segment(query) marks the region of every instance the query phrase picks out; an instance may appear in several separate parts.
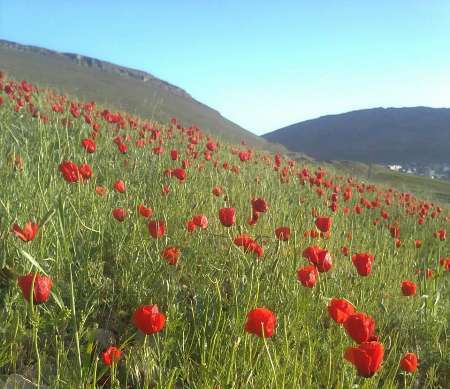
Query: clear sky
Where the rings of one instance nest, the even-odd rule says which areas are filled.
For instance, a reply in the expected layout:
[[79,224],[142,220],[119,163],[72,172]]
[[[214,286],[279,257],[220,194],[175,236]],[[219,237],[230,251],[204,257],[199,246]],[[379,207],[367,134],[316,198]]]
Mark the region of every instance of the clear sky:
[[450,106],[450,0],[379,0],[279,1],[273,0],[245,1],[208,0],[186,1],[128,1],[78,0],[70,1],[0,0],[0,37],[4,39],[87,55],[119,64],[147,71],[188,91],[193,97],[218,110],[226,117],[251,131],[260,134],[300,121],[327,114],[378,106],[411,106],[422,105],[438,107]]

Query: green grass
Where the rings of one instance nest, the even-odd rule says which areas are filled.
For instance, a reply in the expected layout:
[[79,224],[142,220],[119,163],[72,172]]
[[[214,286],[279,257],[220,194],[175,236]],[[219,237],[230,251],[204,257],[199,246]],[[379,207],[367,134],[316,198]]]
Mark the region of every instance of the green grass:
[[[298,165],[288,174],[289,182],[283,184],[273,166],[273,158],[257,151],[249,162],[241,163],[224,141],[211,161],[203,161],[204,139],[196,147],[198,159],[187,156],[187,138],[177,132],[170,138],[167,125],[160,125],[166,151],[159,156],[152,153],[153,143],[141,149],[133,146],[138,133],[127,127],[118,133],[132,135],[127,155],[120,155],[112,141],[116,128],[98,119],[102,127],[95,154],[86,154],[79,144],[92,131],[82,118],[73,119],[73,127],[63,126],[62,115],[50,112],[46,94],[32,97],[33,103],[49,116],[48,124],[31,117],[24,109],[14,113],[8,100],[0,107],[0,179],[4,186],[0,193],[0,267],[22,274],[41,268],[53,278],[53,296],[44,304],[31,308],[6,270],[0,284],[0,380],[16,373],[55,388],[100,386],[100,378],[112,375],[112,387],[205,388],[345,388],[446,387],[450,379],[448,323],[450,308],[448,273],[438,263],[438,257],[449,256],[448,242],[434,238],[434,231],[448,227],[446,208],[437,218],[427,217],[424,225],[417,225],[417,212],[410,216],[396,194],[391,205],[383,204],[391,218],[376,226],[371,222],[381,214],[378,208],[344,216],[343,207],[354,207],[360,200],[355,186],[350,203],[339,200],[339,210],[333,215],[326,202],[332,191],[323,186],[325,197],[318,197],[315,186],[302,185],[295,174],[307,165]],[[377,321],[377,333],[386,350],[381,370],[371,378],[358,377],[353,366],[343,359],[344,350],[354,344],[341,327],[329,319],[326,307],[330,298],[345,298]],[[321,275],[313,289],[303,288],[296,279],[296,269],[308,263],[300,255],[309,244],[327,247],[333,258],[333,269]],[[130,322],[134,311],[140,304],[156,304],[168,318],[163,332],[145,337]],[[248,310],[260,306],[269,307],[278,317],[276,333],[272,338],[258,338],[243,331]],[[100,329],[110,331],[124,353],[116,369],[112,372],[98,359],[102,348],[95,338]],[[84,184],[65,183],[57,167],[65,159],[92,165],[94,177]],[[168,233],[156,241],[149,236],[145,220],[137,214],[136,207],[141,201],[153,209],[155,219],[165,219]],[[351,253],[372,252],[376,257],[372,273],[367,277],[358,276],[349,257],[340,252],[345,244]],[[171,160],[168,151],[176,147],[191,162],[184,184],[165,176],[163,170],[181,165]],[[312,210],[334,217],[329,239],[304,237],[304,231],[314,229]],[[25,244],[9,232],[14,221],[22,225],[29,220],[38,220],[42,227],[34,241]],[[233,238],[243,232],[253,235],[264,248],[264,255],[260,260],[234,246]],[[422,362],[417,373],[405,375],[399,371],[399,360],[405,352],[416,352]],[[248,226],[252,197],[264,197],[270,206],[254,226]],[[218,210],[226,205],[236,207],[237,221],[234,227],[223,228],[218,219]],[[208,228],[188,234],[184,223],[197,214],[205,214],[209,220]],[[177,266],[169,266],[161,257],[162,248],[173,245],[181,247],[181,256]],[[395,221],[401,226],[402,247],[396,247],[385,226]],[[419,285],[416,297],[402,297],[400,283],[407,278]],[[287,242],[276,241],[273,229],[290,225],[293,237]],[[111,217],[113,207],[126,207],[130,216],[121,224]],[[347,185],[347,176],[340,178],[329,172],[324,178],[343,188]],[[115,193],[111,186],[118,179],[124,179],[128,190],[123,194]],[[363,197],[384,199],[388,192],[381,187],[374,192],[365,191]],[[417,269],[433,268],[432,279],[416,276]],[[106,197],[97,196],[95,186],[104,185],[110,191]],[[240,167],[238,174],[222,168],[224,161]],[[211,189],[220,185],[224,190],[223,197],[212,196]],[[23,161],[23,170],[16,169],[13,160],[19,154]],[[163,184],[171,188],[167,196],[160,195]],[[415,238],[424,241],[420,250],[413,246]]]

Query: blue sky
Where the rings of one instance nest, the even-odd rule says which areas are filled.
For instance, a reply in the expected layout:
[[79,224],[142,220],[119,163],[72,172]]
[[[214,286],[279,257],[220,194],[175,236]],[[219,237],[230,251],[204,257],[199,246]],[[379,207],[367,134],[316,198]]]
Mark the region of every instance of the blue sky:
[[213,1],[105,1],[101,0],[83,1],[18,1],[0,0],[0,38],[87,55],[149,72],[187,90],[193,97],[218,110],[227,118],[256,133],[261,134],[300,121],[323,115],[376,106],[411,106],[422,105],[438,107],[450,106],[450,0],[306,1]]

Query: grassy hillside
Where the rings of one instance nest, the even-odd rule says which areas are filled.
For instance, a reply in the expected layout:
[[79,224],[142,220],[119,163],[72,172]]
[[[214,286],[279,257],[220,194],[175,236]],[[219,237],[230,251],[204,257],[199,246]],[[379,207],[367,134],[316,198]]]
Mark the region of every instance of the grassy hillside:
[[[53,388],[103,387],[108,388],[394,388],[398,387],[445,388],[450,380],[449,330],[450,304],[449,292],[450,256],[447,233],[450,220],[450,210],[385,186],[365,184],[341,171],[309,165],[220,140],[218,145],[190,126],[163,125],[103,106],[93,106],[9,80],[2,80],[0,111],[0,246],[0,382],[24,379]],[[411,352],[421,360],[416,370],[413,362]]]
[[[298,161],[313,162],[313,158],[298,152],[287,152],[283,145],[265,141],[224,118],[216,111],[195,100],[185,91],[144,72],[123,67],[99,60],[74,54],[59,53],[41,48],[21,45],[14,43],[0,40],[0,70],[6,71],[20,80],[25,79],[42,86],[50,86],[61,92],[67,92],[83,100],[93,100],[151,119],[166,122],[175,116],[183,123],[198,124],[205,131],[229,141],[237,143],[245,139],[250,146],[281,152]],[[380,167],[378,178],[386,177],[388,183],[402,190],[410,190],[432,200],[447,202],[450,185],[439,189],[434,181],[426,179],[417,179],[418,185],[409,186],[409,182],[414,179],[406,175],[392,173]],[[351,163],[350,173],[365,177],[367,166],[363,165],[361,170],[358,163]],[[333,162],[340,169],[341,163]],[[346,167],[350,166],[347,162]]]
[[123,110],[165,123],[175,116],[182,122],[199,126],[204,131],[236,143],[245,140],[252,146],[283,150],[283,146],[275,146],[221,116],[219,112],[193,99],[188,93],[181,89],[144,72],[123,67],[99,60],[74,54],[61,53],[37,47],[21,45],[16,43],[0,40],[0,69],[18,79],[24,79],[42,86],[46,85],[63,92],[69,93],[83,100],[91,100],[110,105]]
[[323,164],[339,172],[345,172],[348,174],[356,176],[366,181],[393,187],[400,191],[413,193],[417,196],[445,204],[450,204],[450,182],[447,180],[431,179],[427,177],[419,176],[392,171],[382,166],[374,164],[370,169],[367,164],[350,161],[334,161]]
[[303,152],[317,159],[324,160],[349,160],[370,163],[390,163],[450,164],[450,108],[409,107],[411,108],[378,108],[361,110],[335,115],[330,115],[294,124],[264,135],[265,139],[283,144],[292,151]]

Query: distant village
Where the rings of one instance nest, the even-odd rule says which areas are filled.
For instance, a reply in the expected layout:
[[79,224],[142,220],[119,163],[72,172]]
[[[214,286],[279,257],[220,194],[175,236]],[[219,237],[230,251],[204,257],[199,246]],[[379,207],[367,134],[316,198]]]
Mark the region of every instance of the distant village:
[[405,173],[429,177],[433,179],[443,179],[450,180],[450,163],[436,164],[428,164],[428,165],[412,163],[401,165],[386,165],[390,170]]

